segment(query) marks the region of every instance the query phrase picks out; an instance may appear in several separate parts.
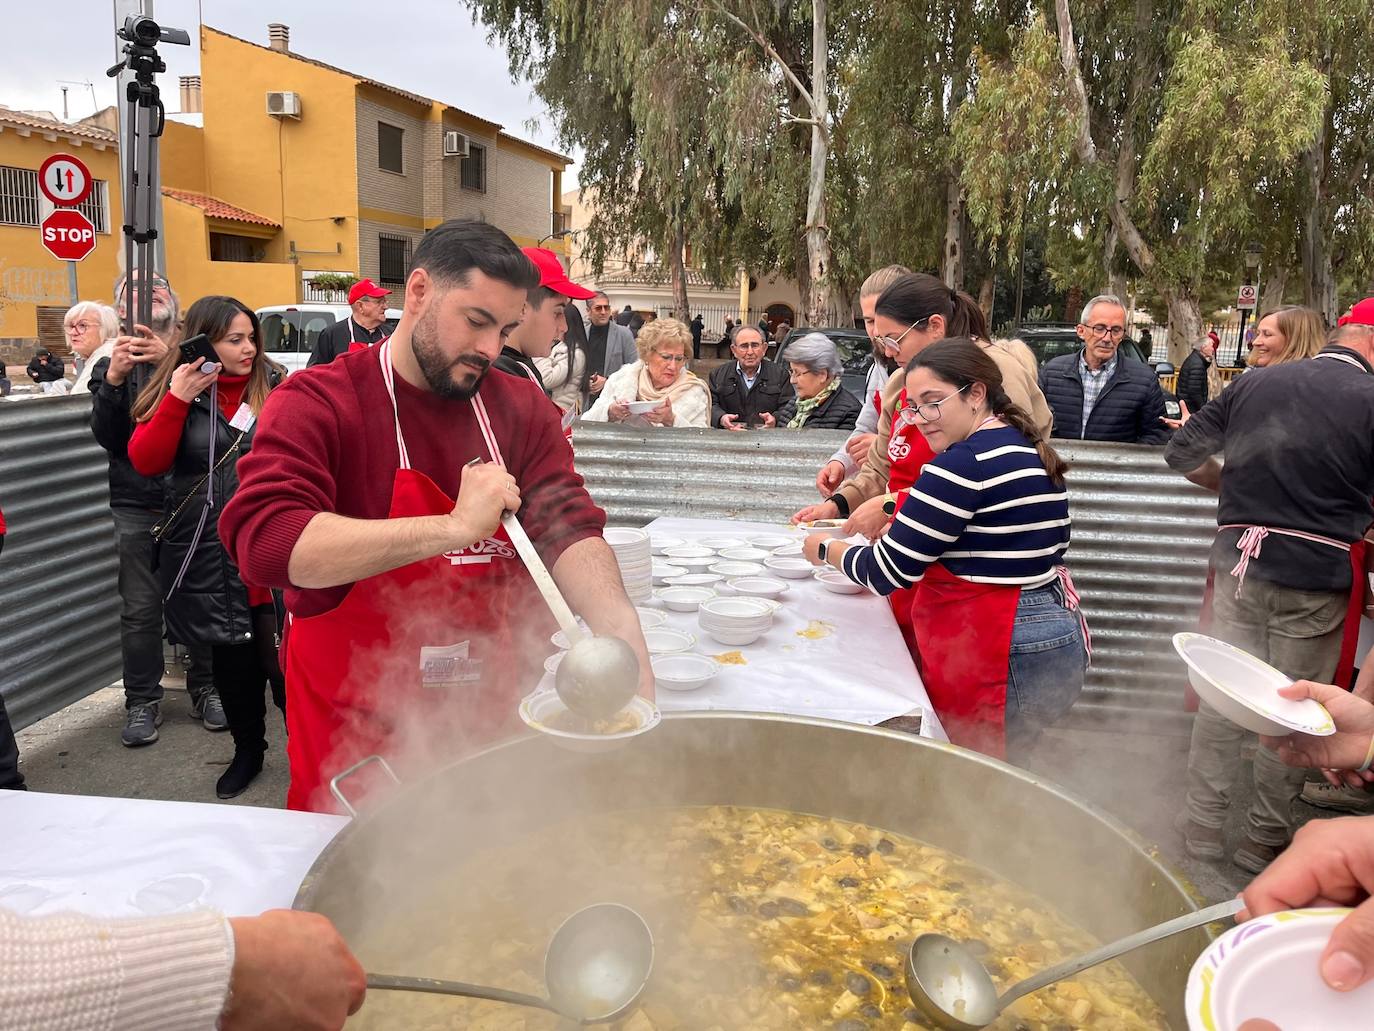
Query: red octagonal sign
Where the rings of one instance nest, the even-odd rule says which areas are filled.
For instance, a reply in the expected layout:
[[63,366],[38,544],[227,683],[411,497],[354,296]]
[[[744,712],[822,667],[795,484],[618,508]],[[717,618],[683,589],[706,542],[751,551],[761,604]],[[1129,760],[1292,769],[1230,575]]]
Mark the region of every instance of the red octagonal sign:
[[87,217],[78,210],[70,208],[60,208],[55,210],[44,219],[40,226],[41,239],[44,247],[59,260],[80,261],[91,253],[95,245],[95,228]]

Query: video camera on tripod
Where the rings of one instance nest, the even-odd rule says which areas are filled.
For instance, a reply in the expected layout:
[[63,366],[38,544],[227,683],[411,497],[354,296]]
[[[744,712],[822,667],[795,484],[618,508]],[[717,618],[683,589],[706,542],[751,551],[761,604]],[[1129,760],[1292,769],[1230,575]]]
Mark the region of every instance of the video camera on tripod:
[[162,27],[150,17],[130,14],[116,33],[126,43],[121,49],[126,58],[108,70],[107,75],[115,78],[127,69],[132,75],[125,90],[121,145],[126,173],[123,196],[126,283],[130,285],[136,303],[127,303],[123,333],[133,336],[135,324],[151,324],[152,300],[151,282],[155,273],[153,243],[157,240],[160,209],[159,143],[165,124],[165,109],[154,77],[167,68],[156,48],[159,43],[190,46],[190,36],[185,30]]

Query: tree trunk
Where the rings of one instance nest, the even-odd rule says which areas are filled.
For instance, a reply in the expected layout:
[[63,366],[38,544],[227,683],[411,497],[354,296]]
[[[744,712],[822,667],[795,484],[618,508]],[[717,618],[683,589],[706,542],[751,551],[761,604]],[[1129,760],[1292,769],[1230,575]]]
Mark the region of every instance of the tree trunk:
[[1181,286],[1162,290],[1168,310],[1168,347],[1169,359],[1177,368],[1187,355],[1193,344],[1202,334],[1202,320],[1198,298],[1187,288]]
[[691,318],[687,288],[687,277],[685,263],[685,230],[680,212],[675,220],[673,239],[669,249],[670,275],[670,282],[673,300],[673,317],[687,323]]
[[963,209],[964,205],[962,191],[957,175],[951,171],[947,177],[945,194],[946,202],[946,225],[941,267],[941,275],[946,286],[952,289],[963,289],[963,252],[962,243]]
[[995,271],[989,270],[983,278],[980,284],[978,296],[978,303],[988,323],[990,331],[994,331],[993,319],[994,313],[993,309],[995,297],[996,279]]
[[807,247],[809,283],[805,300],[809,326],[826,326],[830,306],[829,272],[831,263],[826,206],[826,177],[829,141],[828,132],[828,75],[827,0],[812,0],[813,29],[811,99],[811,156],[809,176],[805,235]]
[[1129,315],[1130,306],[1127,302],[1128,285],[1126,276],[1118,267],[1115,258],[1119,242],[1119,234],[1115,226],[1111,225],[1108,230],[1103,253],[1103,281],[1108,292],[1116,296],[1126,303]]
[[1302,153],[1300,161],[1309,191],[1305,200],[1300,243],[1300,254],[1303,294],[1303,304],[1320,312],[1328,325],[1334,325],[1336,316],[1335,288],[1329,242],[1323,226],[1322,210],[1325,205],[1326,145],[1326,128],[1324,124],[1312,144]]
[[1272,265],[1266,272],[1259,296],[1258,301],[1261,310],[1268,310],[1283,303],[1283,299],[1290,270],[1286,263]]

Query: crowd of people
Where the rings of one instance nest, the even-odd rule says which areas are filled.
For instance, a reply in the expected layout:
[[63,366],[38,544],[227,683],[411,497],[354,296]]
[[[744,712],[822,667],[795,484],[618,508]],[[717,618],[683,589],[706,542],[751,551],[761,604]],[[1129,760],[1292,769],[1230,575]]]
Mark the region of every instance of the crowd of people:
[[[1093,296],[1078,318],[1079,351],[1040,364],[1022,341],[994,339],[974,299],[931,276],[893,265],[873,272],[859,296],[874,355],[861,396],[846,388],[837,344],[822,332],[791,334],[778,361],[766,327],[734,326],[727,359],[702,378],[690,370],[703,327],[664,317],[633,325],[605,294],[572,282],[552,251],[517,246],[485,223],[453,220],[431,231],[416,251],[397,325],[385,324],[388,292],[364,280],[350,294],[351,316],[318,339],[309,370],[290,377],[267,356],[254,310],[231,296],[204,296],[185,309],[163,276],[117,281],[111,303],[78,303],[64,322],[108,466],[119,568],[126,746],[155,744],[162,719],[163,636],[187,649],[192,718],[233,738],[234,756],[213,787],[220,799],[238,796],[264,768],[269,696],[287,718],[290,808],[327,809],[329,776],[406,735],[409,752],[431,756],[508,732],[526,671],[512,656],[512,613],[543,612],[501,521],[515,511],[571,604],[598,633],[624,638],[641,658],[641,691],[654,690],[640,625],[601,533],[605,519],[575,473],[567,429],[576,417],[644,429],[847,430],[850,437],[815,473],[821,501],[798,509],[795,521],[842,520],[844,537],[809,534],[803,554],[887,598],[942,723],[956,743],[1020,763],[1081,695],[1092,638],[1064,557],[1071,539],[1069,468],[1054,446],[1061,439],[1164,445],[1161,461],[1220,496],[1204,627],[1301,681],[1289,691],[1323,701],[1338,723],[1335,737],[1265,740],[1252,761],[1256,792],[1235,864],[1260,875],[1245,895],[1251,915],[1316,899],[1360,903],[1374,884],[1374,819],[1326,822],[1293,835],[1292,803],[1300,796],[1334,809],[1374,811],[1374,659],[1355,667],[1354,636],[1364,599],[1364,538],[1374,519],[1374,299],[1360,303],[1330,332],[1310,309],[1281,306],[1258,320],[1247,373],[1222,382],[1213,338],[1199,339],[1178,373],[1176,419],[1155,370],[1122,352],[1128,309],[1113,295]],[[327,923],[290,913],[229,922],[197,916],[154,925],[25,921],[0,913],[0,936],[52,941],[95,980],[121,961],[119,950],[82,954],[85,940],[154,934],[203,964],[201,1006],[213,1015],[231,998],[221,1027],[294,1027],[306,1011],[329,1012],[332,1027],[361,1003],[361,971]],[[1191,855],[1216,861],[1247,734],[1201,702],[1194,725],[1181,834]],[[1374,972],[1374,913],[1367,902],[1332,942],[1322,969],[1332,987],[1350,989]],[[298,999],[275,995],[254,978],[281,969],[327,975],[333,986]],[[29,369],[35,381],[66,382],[62,359],[47,353]],[[18,759],[0,706],[0,788]],[[118,324],[147,290],[153,318],[129,335]],[[158,971],[126,968],[157,992]],[[1314,862],[1336,836],[1349,847]],[[70,1005],[103,1005],[74,993]]]

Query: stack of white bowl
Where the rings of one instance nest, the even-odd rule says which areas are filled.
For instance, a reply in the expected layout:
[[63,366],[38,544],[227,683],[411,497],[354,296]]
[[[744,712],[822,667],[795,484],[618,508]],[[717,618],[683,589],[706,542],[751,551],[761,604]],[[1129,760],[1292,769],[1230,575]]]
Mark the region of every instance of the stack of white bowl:
[[625,588],[631,600],[637,603],[651,598],[653,563],[649,534],[645,530],[622,527],[607,527],[603,533],[604,539],[614,552],[618,562]]
[[741,646],[751,644],[770,629],[773,623],[774,605],[767,600],[742,596],[715,598],[701,603],[698,612],[698,622],[701,629],[719,643],[731,646]]

